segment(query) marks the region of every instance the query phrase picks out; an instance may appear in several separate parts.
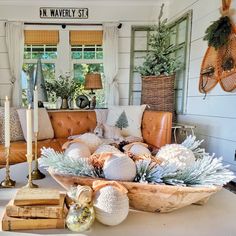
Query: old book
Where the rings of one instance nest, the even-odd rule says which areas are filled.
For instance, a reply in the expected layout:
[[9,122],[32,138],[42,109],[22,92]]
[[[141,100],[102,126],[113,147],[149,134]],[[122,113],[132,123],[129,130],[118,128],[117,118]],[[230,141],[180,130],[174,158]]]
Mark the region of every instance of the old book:
[[2,230],[5,231],[23,230],[27,230],[46,229],[61,229],[65,228],[65,218],[57,219],[39,219],[15,218],[7,216],[6,213],[5,213],[2,219]]
[[6,212],[7,216],[11,217],[38,218],[55,218],[60,219],[58,218],[63,218],[63,210],[64,206],[65,194],[60,194],[60,201],[59,205],[43,205],[23,206],[18,206],[14,205],[14,200],[11,200],[7,206],[6,207]]
[[60,194],[58,190],[52,189],[46,189],[42,188],[34,189],[27,188],[23,188],[19,190],[18,191],[14,200],[14,205],[19,206],[23,206],[42,205],[59,205],[60,199]]

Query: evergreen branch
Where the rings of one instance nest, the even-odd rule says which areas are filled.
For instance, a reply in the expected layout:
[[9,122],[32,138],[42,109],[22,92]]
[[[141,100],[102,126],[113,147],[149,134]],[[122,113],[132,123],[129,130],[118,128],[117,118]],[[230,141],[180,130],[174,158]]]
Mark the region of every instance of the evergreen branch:
[[69,157],[64,155],[64,153],[54,151],[52,148],[42,148],[42,155],[39,161],[40,166],[41,166],[53,169],[56,172],[61,174],[70,175],[84,176],[95,177],[102,177],[103,175],[104,174],[100,172],[101,171],[96,169],[90,164],[86,158],[82,158],[77,160],[73,160],[73,159]]

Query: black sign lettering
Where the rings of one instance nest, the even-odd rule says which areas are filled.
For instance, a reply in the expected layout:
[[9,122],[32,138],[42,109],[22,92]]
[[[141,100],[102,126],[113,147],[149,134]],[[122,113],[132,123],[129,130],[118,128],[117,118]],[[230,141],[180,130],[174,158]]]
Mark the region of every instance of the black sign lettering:
[[88,8],[57,8],[45,7],[41,7],[39,10],[40,18],[44,18],[48,19],[49,18],[68,19],[88,19]]

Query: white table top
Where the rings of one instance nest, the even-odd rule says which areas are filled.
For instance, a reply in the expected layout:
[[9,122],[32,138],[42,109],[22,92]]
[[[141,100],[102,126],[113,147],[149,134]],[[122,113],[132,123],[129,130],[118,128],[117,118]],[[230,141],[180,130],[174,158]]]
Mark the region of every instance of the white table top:
[[[111,227],[105,226],[96,221],[90,230],[80,234],[71,232],[67,229],[59,230],[42,230],[10,232],[2,232],[0,228],[0,236],[4,235],[11,236],[52,235],[64,235],[66,236],[73,235],[85,236],[83,235],[94,236],[129,236],[177,236],[236,236],[236,195],[224,189],[222,191],[212,196],[208,203],[203,206],[192,205],[175,211],[170,213],[151,213],[135,211],[131,210],[126,220],[118,226]],[[4,213],[5,206],[11,198],[13,198],[18,188],[22,187],[26,184],[27,166],[25,162],[11,167],[11,178],[17,182],[15,189],[0,189],[0,215]],[[40,187],[51,187],[63,190],[48,174],[46,179],[35,181]],[[5,177],[5,169],[0,169],[0,181]]]

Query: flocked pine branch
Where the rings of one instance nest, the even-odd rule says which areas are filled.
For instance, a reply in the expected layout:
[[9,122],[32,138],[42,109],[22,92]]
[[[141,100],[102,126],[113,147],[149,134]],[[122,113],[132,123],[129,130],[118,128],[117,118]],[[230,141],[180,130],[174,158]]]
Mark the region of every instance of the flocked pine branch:
[[179,169],[177,165],[174,163],[166,162],[162,164],[164,165],[160,165],[154,162],[150,159],[145,159],[137,161],[136,162],[136,167],[137,173],[135,178],[135,182],[146,183],[162,183],[165,176],[174,176],[177,170]]
[[230,166],[223,166],[222,162],[222,158],[215,158],[214,155],[210,155],[206,153],[205,154],[202,158],[197,159],[193,164],[178,172],[176,172],[175,176],[166,176],[163,180],[164,183],[176,185],[199,186],[214,186],[212,185],[222,186],[228,182],[235,178],[234,173],[228,169],[226,169]]
[[101,173],[97,170],[89,163],[87,159],[83,158],[77,160],[73,160],[73,159],[69,157],[64,155],[64,153],[54,151],[52,148],[43,148],[42,151],[42,155],[39,161],[40,166],[50,168],[54,171],[61,174],[70,175],[84,176],[97,177],[101,177],[102,173]]
[[203,140],[196,140],[196,136],[189,135],[181,145],[182,145],[191,150],[194,154],[196,159],[200,158],[206,154],[209,154],[207,153],[206,153],[204,148],[200,148],[200,145],[205,141]]

